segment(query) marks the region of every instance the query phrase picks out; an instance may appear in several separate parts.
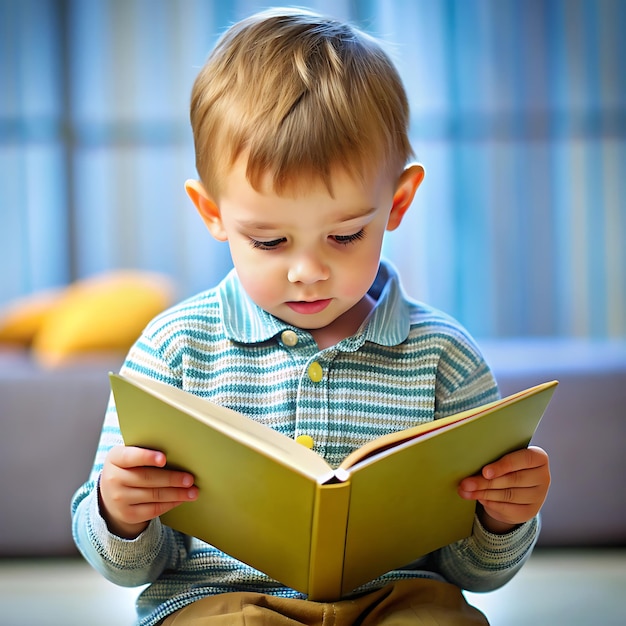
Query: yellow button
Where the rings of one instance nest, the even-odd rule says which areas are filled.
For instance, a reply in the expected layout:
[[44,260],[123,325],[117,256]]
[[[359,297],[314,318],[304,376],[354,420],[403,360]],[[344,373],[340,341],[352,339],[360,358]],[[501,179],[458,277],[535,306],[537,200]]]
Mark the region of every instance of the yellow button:
[[313,449],[314,443],[314,441],[312,437],[308,435],[300,435],[296,438],[296,442],[306,447],[306,448]]
[[291,347],[295,346],[298,342],[298,336],[294,331],[290,330],[284,330],[281,335],[282,342],[287,346]]
[[323,377],[323,371],[321,366],[318,362],[314,362],[309,365],[308,372],[309,378],[314,382],[320,382]]

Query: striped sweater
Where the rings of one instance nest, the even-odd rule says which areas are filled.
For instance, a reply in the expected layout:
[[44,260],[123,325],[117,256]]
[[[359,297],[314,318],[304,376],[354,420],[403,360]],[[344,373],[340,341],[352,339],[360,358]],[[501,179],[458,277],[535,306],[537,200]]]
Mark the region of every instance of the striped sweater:
[[[214,289],[188,299],[154,319],[130,351],[122,369],[171,384],[241,412],[293,438],[303,434],[311,436],[315,450],[335,468],[349,452],[377,436],[458,412],[497,398],[497,386],[476,345],[463,328],[451,318],[404,295],[394,268],[383,261],[370,293],[377,305],[356,334],[321,352],[307,331],[292,327],[257,307],[246,295],[233,271]],[[128,587],[149,584],[137,600],[138,625],[153,625],[180,608],[206,595],[241,590],[251,590],[293,598],[301,595],[205,543],[173,531],[155,519],[136,540],[124,540],[110,533],[98,510],[97,485],[106,454],[111,447],[122,443],[114,403],[110,400],[91,477],[75,494],[72,504],[74,541],[87,560],[109,580]],[[472,536],[368,583],[359,590],[375,588],[395,579],[420,576],[446,580],[468,590],[491,590],[510,579],[529,555],[539,530],[537,518],[500,537],[484,530],[476,518]]]

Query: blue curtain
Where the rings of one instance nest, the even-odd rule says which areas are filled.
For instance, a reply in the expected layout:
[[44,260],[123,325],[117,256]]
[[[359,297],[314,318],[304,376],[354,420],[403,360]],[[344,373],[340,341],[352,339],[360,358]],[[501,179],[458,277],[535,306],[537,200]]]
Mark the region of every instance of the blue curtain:
[[[307,2],[310,8],[348,19],[384,39],[403,76],[412,106],[412,142],[428,175],[404,224],[386,239],[384,254],[400,268],[408,293],[452,313],[479,337],[555,336],[626,337],[626,115],[626,3],[619,0],[336,0]],[[183,192],[183,181],[196,175],[187,110],[192,81],[219,34],[233,21],[268,5],[264,2],[183,0],[0,0],[0,251],[2,262],[0,305],[15,297],[113,268],[130,267],[166,272],[176,280],[181,297],[214,285],[231,266],[227,247],[212,241]]]

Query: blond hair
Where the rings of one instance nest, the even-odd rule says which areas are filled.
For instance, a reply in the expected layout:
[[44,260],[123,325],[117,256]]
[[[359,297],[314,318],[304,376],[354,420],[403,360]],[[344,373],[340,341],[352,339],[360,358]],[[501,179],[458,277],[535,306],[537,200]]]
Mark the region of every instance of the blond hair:
[[364,176],[375,167],[386,167],[397,177],[412,153],[408,137],[408,102],[399,74],[377,40],[350,25],[303,10],[275,9],[254,15],[232,26],[221,38],[197,77],[192,92],[190,117],[194,136],[197,171],[210,194],[218,194],[220,181],[241,155],[247,155],[247,177],[253,187],[258,188],[262,176],[270,172],[274,189],[279,193],[302,178],[321,179],[330,190],[330,169],[339,165],[354,177]]

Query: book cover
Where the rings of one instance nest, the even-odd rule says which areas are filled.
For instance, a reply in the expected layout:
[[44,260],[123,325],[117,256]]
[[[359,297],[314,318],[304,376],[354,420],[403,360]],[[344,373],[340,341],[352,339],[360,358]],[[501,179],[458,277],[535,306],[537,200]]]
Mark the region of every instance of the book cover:
[[168,466],[192,472],[200,494],[196,501],[182,504],[161,517],[163,522],[175,529],[199,538],[315,600],[334,600],[391,569],[401,567],[431,551],[470,535],[476,503],[458,497],[457,483],[507,453],[527,446],[548,404],[557,382],[545,383],[484,406],[378,438],[353,453],[335,470],[319,455],[282,434],[243,415],[181,390],[150,379],[110,374],[124,444],[160,450],[167,456]]

